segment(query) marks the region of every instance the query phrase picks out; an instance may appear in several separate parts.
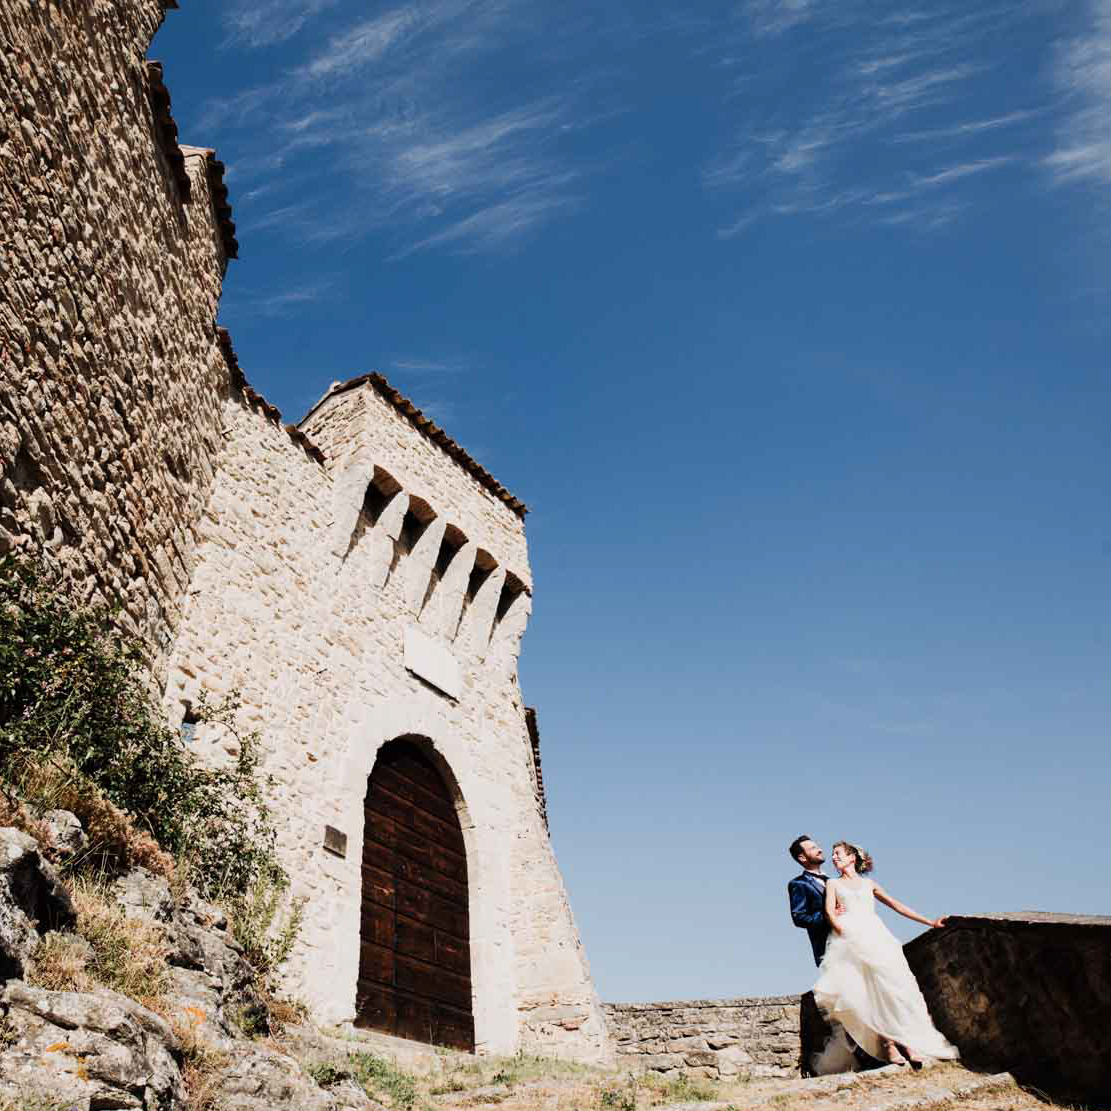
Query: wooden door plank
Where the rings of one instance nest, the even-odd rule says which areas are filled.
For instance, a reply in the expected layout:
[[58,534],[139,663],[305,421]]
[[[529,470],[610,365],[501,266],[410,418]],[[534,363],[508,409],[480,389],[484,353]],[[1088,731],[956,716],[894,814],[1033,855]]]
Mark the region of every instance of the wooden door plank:
[[368,783],[365,808],[356,1025],[426,1042],[474,1051],[469,949],[469,904],[465,845],[451,791],[433,764],[408,742],[394,741],[382,747]]
[[394,954],[394,964],[397,988],[415,995],[445,1003],[461,1008],[468,1008],[471,1003],[471,987],[468,979],[416,959]]
[[388,986],[395,986],[395,976],[396,956],[392,946],[387,947],[363,940],[360,945],[360,960],[358,981]]
[[429,790],[400,773],[396,767],[388,767],[374,772],[375,784],[381,786],[397,797],[405,800],[450,824],[454,824],[457,819],[454,806],[450,800]]

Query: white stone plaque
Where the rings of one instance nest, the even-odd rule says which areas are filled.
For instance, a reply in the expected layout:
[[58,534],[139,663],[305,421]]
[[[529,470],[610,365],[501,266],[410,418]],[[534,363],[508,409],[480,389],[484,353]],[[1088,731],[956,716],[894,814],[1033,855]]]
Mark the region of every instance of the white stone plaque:
[[462,692],[462,677],[460,665],[449,647],[441,642],[430,637],[417,627],[411,625],[406,627],[404,645],[404,663],[406,668],[454,699],[458,699]]

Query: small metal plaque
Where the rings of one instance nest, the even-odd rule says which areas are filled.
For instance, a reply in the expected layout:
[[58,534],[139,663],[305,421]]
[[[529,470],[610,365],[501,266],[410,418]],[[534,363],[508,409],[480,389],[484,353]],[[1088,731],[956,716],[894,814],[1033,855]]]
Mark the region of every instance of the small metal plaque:
[[323,846],[326,851],[341,858],[346,857],[347,843],[347,835],[329,825],[325,825],[324,842]]

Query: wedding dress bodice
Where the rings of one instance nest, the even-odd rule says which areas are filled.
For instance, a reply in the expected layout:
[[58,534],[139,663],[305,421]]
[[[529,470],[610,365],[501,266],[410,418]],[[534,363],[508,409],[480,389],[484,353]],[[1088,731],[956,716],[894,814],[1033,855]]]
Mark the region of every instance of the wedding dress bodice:
[[876,915],[874,892],[874,884],[869,880],[861,879],[858,886],[851,886],[843,880],[838,882],[836,890],[837,896],[846,914],[868,913]]

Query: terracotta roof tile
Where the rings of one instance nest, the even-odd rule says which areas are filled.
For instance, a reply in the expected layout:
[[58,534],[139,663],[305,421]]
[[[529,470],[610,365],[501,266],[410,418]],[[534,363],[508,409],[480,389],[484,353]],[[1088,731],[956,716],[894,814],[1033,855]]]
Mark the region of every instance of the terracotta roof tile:
[[380,373],[372,372],[333,386],[328,392],[306,415],[300,423],[304,423],[315,410],[326,401],[340,393],[366,385],[370,386],[404,416],[420,431],[435,443],[483,486],[523,519],[529,508],[513,495],[455,441],[390,384]]
[[527,706],[525,710],[527,731],[529,737],[535,771],[537,799],[540,814],[546,830],[549,829],[549,823],[546,802],[546,796],[543,779],[540,750],[540,741],[536,709]]
[[215,157],[215,151],[210,148],[204,148],[182,145],[181,150],[184,155],[196,155],[204,157],[206,161],[206,170],[212,202],[223,243],[225,256],[229,259],[238,259],[238,242],[235,235],[236,226],[232,219],[232,208],[228,199],[228,190],[224,180],[225,164]]
[[[222,327],[216,327],[217,341],[226,362],[232,384],[252,407],[259,408],[269,419],[280,424],[282,420],[281,412],[250,386],[240,366],[228,330]],[[284,429],[291,439],[314,460],[323,466],[327,459],[324,454],[299,427],[291,424],[285,424]]]
[[186,171],[184,157],[178,142],[178,127],[171,113],[171,96],[165,84],[162,63],[148,60],[147,65],[150,98],[155,121],[161,140],[161,146],[170,166],[171,172],[177,184],[182,202],[187,204],[191,196],[191,181]]

